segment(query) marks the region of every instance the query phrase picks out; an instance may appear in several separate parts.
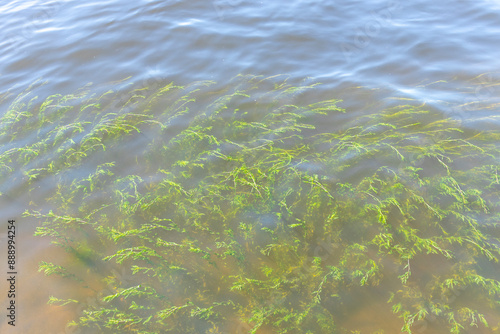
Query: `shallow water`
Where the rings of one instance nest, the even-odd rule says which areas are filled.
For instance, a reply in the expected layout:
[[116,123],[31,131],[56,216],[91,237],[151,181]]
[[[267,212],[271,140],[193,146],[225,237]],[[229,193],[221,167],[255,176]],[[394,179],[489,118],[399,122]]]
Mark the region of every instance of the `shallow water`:
[[[372,114],[392,106],[409,103],[437,111],[461,122],[463,129],[497,131],[500,127],[498,105],[500,101],[499,68],[500,1],[473,1],[337,1],[330,3],[315,1],[282,1],[254,2],[239,0],[204,1],[86,1],[50,1],[8,1],[0,4],[0,94],[11,93],[1,103],[0,112],[3,116],[14,98],[39,78],[48,82],[44,85],[36,85],[31,93],[42,99],[51,94],[70,94],[91,81],[93,91],[103,93],[110,89],[122,93],[105,108],[115,111],[132,96],[128,84],[153,92],[168,83],[187,85],[199,80],[211,80],[216,83],[209,89],[216,95],[233,87],[232,79],[239,74],[259,75],[266,77],[281,75],[276,82],[286,79],[292,85],[323,83],[315,88],[289,98],[288,103],[302,105],[333,98],[344,100],[338,105],[346,109],[346,113],[335,117],[312,119],[317,133],[334,132],[348,125],[355,125],[359,116]],[[32,187],[27,184],[21,170],[2,178],[0,204],[2,220],[13,217],[19,222],[20,305],[23,316],[18,322],[27,333],[63,332],[66,322],[82,312],[76,307],[46,306],[45,301],[51,295],[61,294],[75,298],[94,298],[87,288],[36,272],[40,260],[51,260],[60,264],[75,261],[44,238],[31,237],[40,221],[20,215],[32,205],[48,208],[47,200],[55,191],[55,184],[51,178],[42,179]],[[385,311],[379,315],[375,310],[386,304],[386,296],[378,299],[376,290],[362,296],[352,296],[352,313],[344,319],[347,327],[369,333],[381,326],[389,333],[402,328],[399,320],[381,323]],[[144,132],[130,138],[112,151],[119,164],[115,174],[151,176],[150,171],[136,163],[149,152],[144,147],[156,137],[154,132]],[[172,137],[187,127],[193,116],[206,108],[203,95],[192,107],[193,113],[171,121]],[[0,152],[36,142],[38,133],[25,133],[13,142],[2,139]],[[102,290],[102,272],[82,263],[77,270],[85,272],[94,290]],[[341,176],[346,179],[356,180],[370,172],[373,161],[367,159]],[[71,177],[85,177],[105,155],[95,155],[86,165],[72,171]],[[232,107],[246,109],[256,122],[261,115],[252,108],[252,101],[242,98],[233,102]],[[227,322],[226,332],[246,332],[248,328],[236,318]],[[303,170],[321,174],[322,166],[313,163],[300,165]],[[272,215],[259,218],[265,227],[274,228],[277,223]],[[47,123],[40,131],[47,133],[54,127]],[[5,238],[5,225],[2,221],[0,235]],[[10,330],[2,319],[1,332]],[[267,91],[264,87],[256,96],[265,96]],[[58,155],[50,150],[45,159]],[[432,333],[432,322],[424,331]],[[489,314],[490,319],[498,318],[499,314]],[[277,97],[270,94],[268,104]],[[325,175],[333,180],[339,176]],[[265,325],[258,333],[265,333]]]

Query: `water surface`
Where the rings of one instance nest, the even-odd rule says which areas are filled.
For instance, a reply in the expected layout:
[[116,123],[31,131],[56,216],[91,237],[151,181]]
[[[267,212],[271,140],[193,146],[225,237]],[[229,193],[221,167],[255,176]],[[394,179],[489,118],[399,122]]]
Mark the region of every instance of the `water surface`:
[[[346,109],[346,114],[314,120],[317,132],[333,132],[355,122],[360,117],[403,103],[422,105],[459,121],[464,130],[498,130],[499,68],[500,3],[496,1],[343,1],[252,1],[234,0],[208,1],[86,1],[6,1],[0,7],[0,93],[6,94],[0,109],[1,116],[5,114],[14,98],[38,79],[47,80],[45,85],[35,85],[31,92],[42,100],[52,94],[70,94],[91,81],[93,92],[103,93],[110,89],[123,93],[106,106],[106,112],[116,112],[132,95],[130,86],[152,92],[170,82],[185,86],[201,80],[215,81],[211,89],[215,95],[232,87],[234,77],[240,74],[259,75],[266,77],[281,75],[276,81],[285,80],[292,85],[323,83],[304,93],[291,96],[287,103],[304,105],[326,99],[343,99],[338,105]],[[41,179],[33,189],[26,185],[23,173],[19,170],[2,179],[0,203],[2,218],[15,217],[20,223],[21,307],[22,313],[31,315],[19,320],[26,332],[61,332],[66,324],[79,310],[45,305],[46,298],[62,290],[81,298],[94,298],[88,290],[54,277],[44,278],[37,270],[37,262],[47,259],[63,264],[74,261],[44,239],[31,237],[40,221],[20,215],[33,203],[43,207],[54,190],[55,184],[52,179]],[[114,151],[121,175],[138,174],[147,177],[149,172],[138,167],[144,145],[154,139],[154,133],[144,133],[126,141]],[[375,308],[387,302],[367,293],[363,308],[353,301],[353,315],[345,321],[364,333],[379,325]],[[36,142],[39,134],[27,133],[11,142],[3,139],[0,152]],[[370,172],[371,160],[345,174],[353,180]],[[74,178],[86,175],[103,157],[98,155],[79,170],[73,171]],[[172,130],[176,134],[185,128],[192,118],[186,116],[173,121]],[[252,111],[251,102],[241,98],[234,103],[234,108],[245,108],[258,119],[259,112]],[[194,114],[203,111],[209,98],[200,98],[192,108]],[[98,270],[94,276],[93,290],[99,291],[101,275]],[[311,172],[321,171],[321,167],[313,164],[301,167]],[[397,321],[386,326],[389,333],[402,327]],[[272,216],[261,220],[268,227],[276,226]],[[226,331],[235,332],[239,321],[234,320]],[[40,131],[47,133],[54,127],[47,123]],[[93,270],[82,265],[81,271]],[[47,320],[48,313],[56,315]]]

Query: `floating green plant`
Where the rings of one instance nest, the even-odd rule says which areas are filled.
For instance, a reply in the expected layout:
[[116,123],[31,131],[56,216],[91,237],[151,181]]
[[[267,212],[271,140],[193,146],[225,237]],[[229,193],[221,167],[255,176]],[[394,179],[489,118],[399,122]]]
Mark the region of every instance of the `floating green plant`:
[[[265,333],[357,333],[345,320],[360,311],[365,295],[377,295],[387,315],[400,322],[401,332],[418,333],[428,328],[451,333],[465,333],[472,327],[493,333],[500,326],[499,213],[500,183],[498,173],[500,131],[478,131],[462,128],[459,122],[419,105],[403,105],[345,121],[332,131],[318,131],[313,124],[344,115],[336,99],[301,105],[293,98],[315,86],[292,87],[278,78],[237,77],[228,89],[211,90],[212,82],[200,82],[184,87],[169,84],[158,89],[132,88],[126,101],[117,101],[120,92],[91,93],[90,85],[69,96],[53,95],[41,102],[30,95],[32,87],[15,99],[3,117],[0,139],[5,148],[0,155],[3,181],[12,176],[24,188],[34,192],[39,181],[54,185],[44,203],[35,198],[25,214],[41,221],[36,234],[50,238],[84,264],[98,271],[107,287],[97,303],[51,298],[50,303],[81,304],[84,310],[72,324],[89,333]],[[40,270],[85,283],[85,273],[43,261]],[[127,280],[115,274],[126,270]],[[371,332],[382,333],[384,328],[373,328]]]

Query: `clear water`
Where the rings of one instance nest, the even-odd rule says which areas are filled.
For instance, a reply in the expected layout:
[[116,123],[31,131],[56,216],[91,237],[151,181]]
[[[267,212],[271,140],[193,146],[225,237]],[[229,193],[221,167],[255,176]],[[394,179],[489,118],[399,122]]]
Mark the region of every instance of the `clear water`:
[[[91,81],[96,92],[121,88],[117,81],[130,77],[137,87],[159,87],[169,82],[184,85],[200,80],[214,80],[216,89],[225,90],[237,74],[270,76],[285,75],[291,85],[323,83],[307,94],[300,95],[295,102],[305,104],[328,98],[343,99],[340,104],[347,112],[343,119],[323,119],[315,125],[318,129],[332,131],[366,114],[409,101],[422,104],[460,121],[465,128],[500,130],[500,121],[497,104],[500,98],[499,82],[500,56],[500,2],[494,0],[472,1],[328,1],[246,1],[242,0],[188,1],[87,1],[61,0],[49,1],[3,1],[0,7],[0,93],[11,93],[0,107],[0,113],[5,113],[13,99],[37,79],[48,80],[47,84],[35,87],[33,94],[43,97],[56,93],[69,94]],[[42,179],[33,192],[22,186],[22,174],[15,174],[0,185],[0,205],[3,237],[7,217],[14,217],[19,221],[20,277],[21,333],[63,333],[66,322],[76,316],[80,310],[46,305],[47,296],[64,293],[92,299],[92,294],[58,278],[46,278],[36,271],[38,262],[47,258],[63,264],[73,259],[41,238],[32,237],[37,221],[31,218],[20,218],[31,202],[43,202],[53,185]],[[376,295],[369,295],[346,322],[365,334],[383,322],[384,314],[378,314]],[[132,164],[123,158],[121,167],[123,175],[136,173]],[[135,143],[123,143],[123,154],[142,145],[139,138]],[[388,332],[399,332],[400,322],[386,323]],[[10,329],[2,320],[0,331],[8,333]],[[98,290],[100,276],[97,271],[94,284]],[[27,135],[23,140],[28,144],[33,140]],[[3,143],[2,153],[10,147]],[[186,125],[179,121],[179,129]]]

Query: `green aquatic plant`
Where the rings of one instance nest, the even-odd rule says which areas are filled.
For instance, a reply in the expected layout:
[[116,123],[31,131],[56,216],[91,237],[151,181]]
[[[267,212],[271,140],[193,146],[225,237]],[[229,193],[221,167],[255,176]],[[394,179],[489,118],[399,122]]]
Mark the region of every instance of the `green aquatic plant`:
[[[357,333],[349,318],[363,318],[368,296],[377,295],[376,307],[398,324],[402,332],[419,333],[428,327],[451,333],[463,333],[474,327],[494,333],[500,324],[499,215],[500,184],[498,174],[500,131],[478,131],[461,127],[459,122],[419,105],[403,105],[350,119],[335,99],[303,104],[295,102],[316,85],[294,87],[277,78],[238,77],[227,87],[211,90],[212,82],[200,82],[184,87],[168,84],[156,90],[132,87],[124,100],[116,101],[119,91],[93,92],[88,85],[72,95],[53,95],[40,102],[30,95],[32,87],[15,99],[3,117],[0,139],[5,148],[0,155],[3,180],[12,177],[25,189],[35,192],[39,181],[52,185],[44,202],[35,197],[25,214],[41,222],[35,234],[49,238],[102,277],[106,288],[98,295],[99,303],[53,298],[49,302],[69,306],[79,302],[84,310],[72,324],[89,333],[228,333]],[[39,270],[86,283],[89,273],[43,261]],[[330,131],[318,131],[314,125],[336,118],[339,125]],[[391,332],[382,326],[369,328],[373,333]],[[128,273],[126,281],[115,274],[122,269]]]

